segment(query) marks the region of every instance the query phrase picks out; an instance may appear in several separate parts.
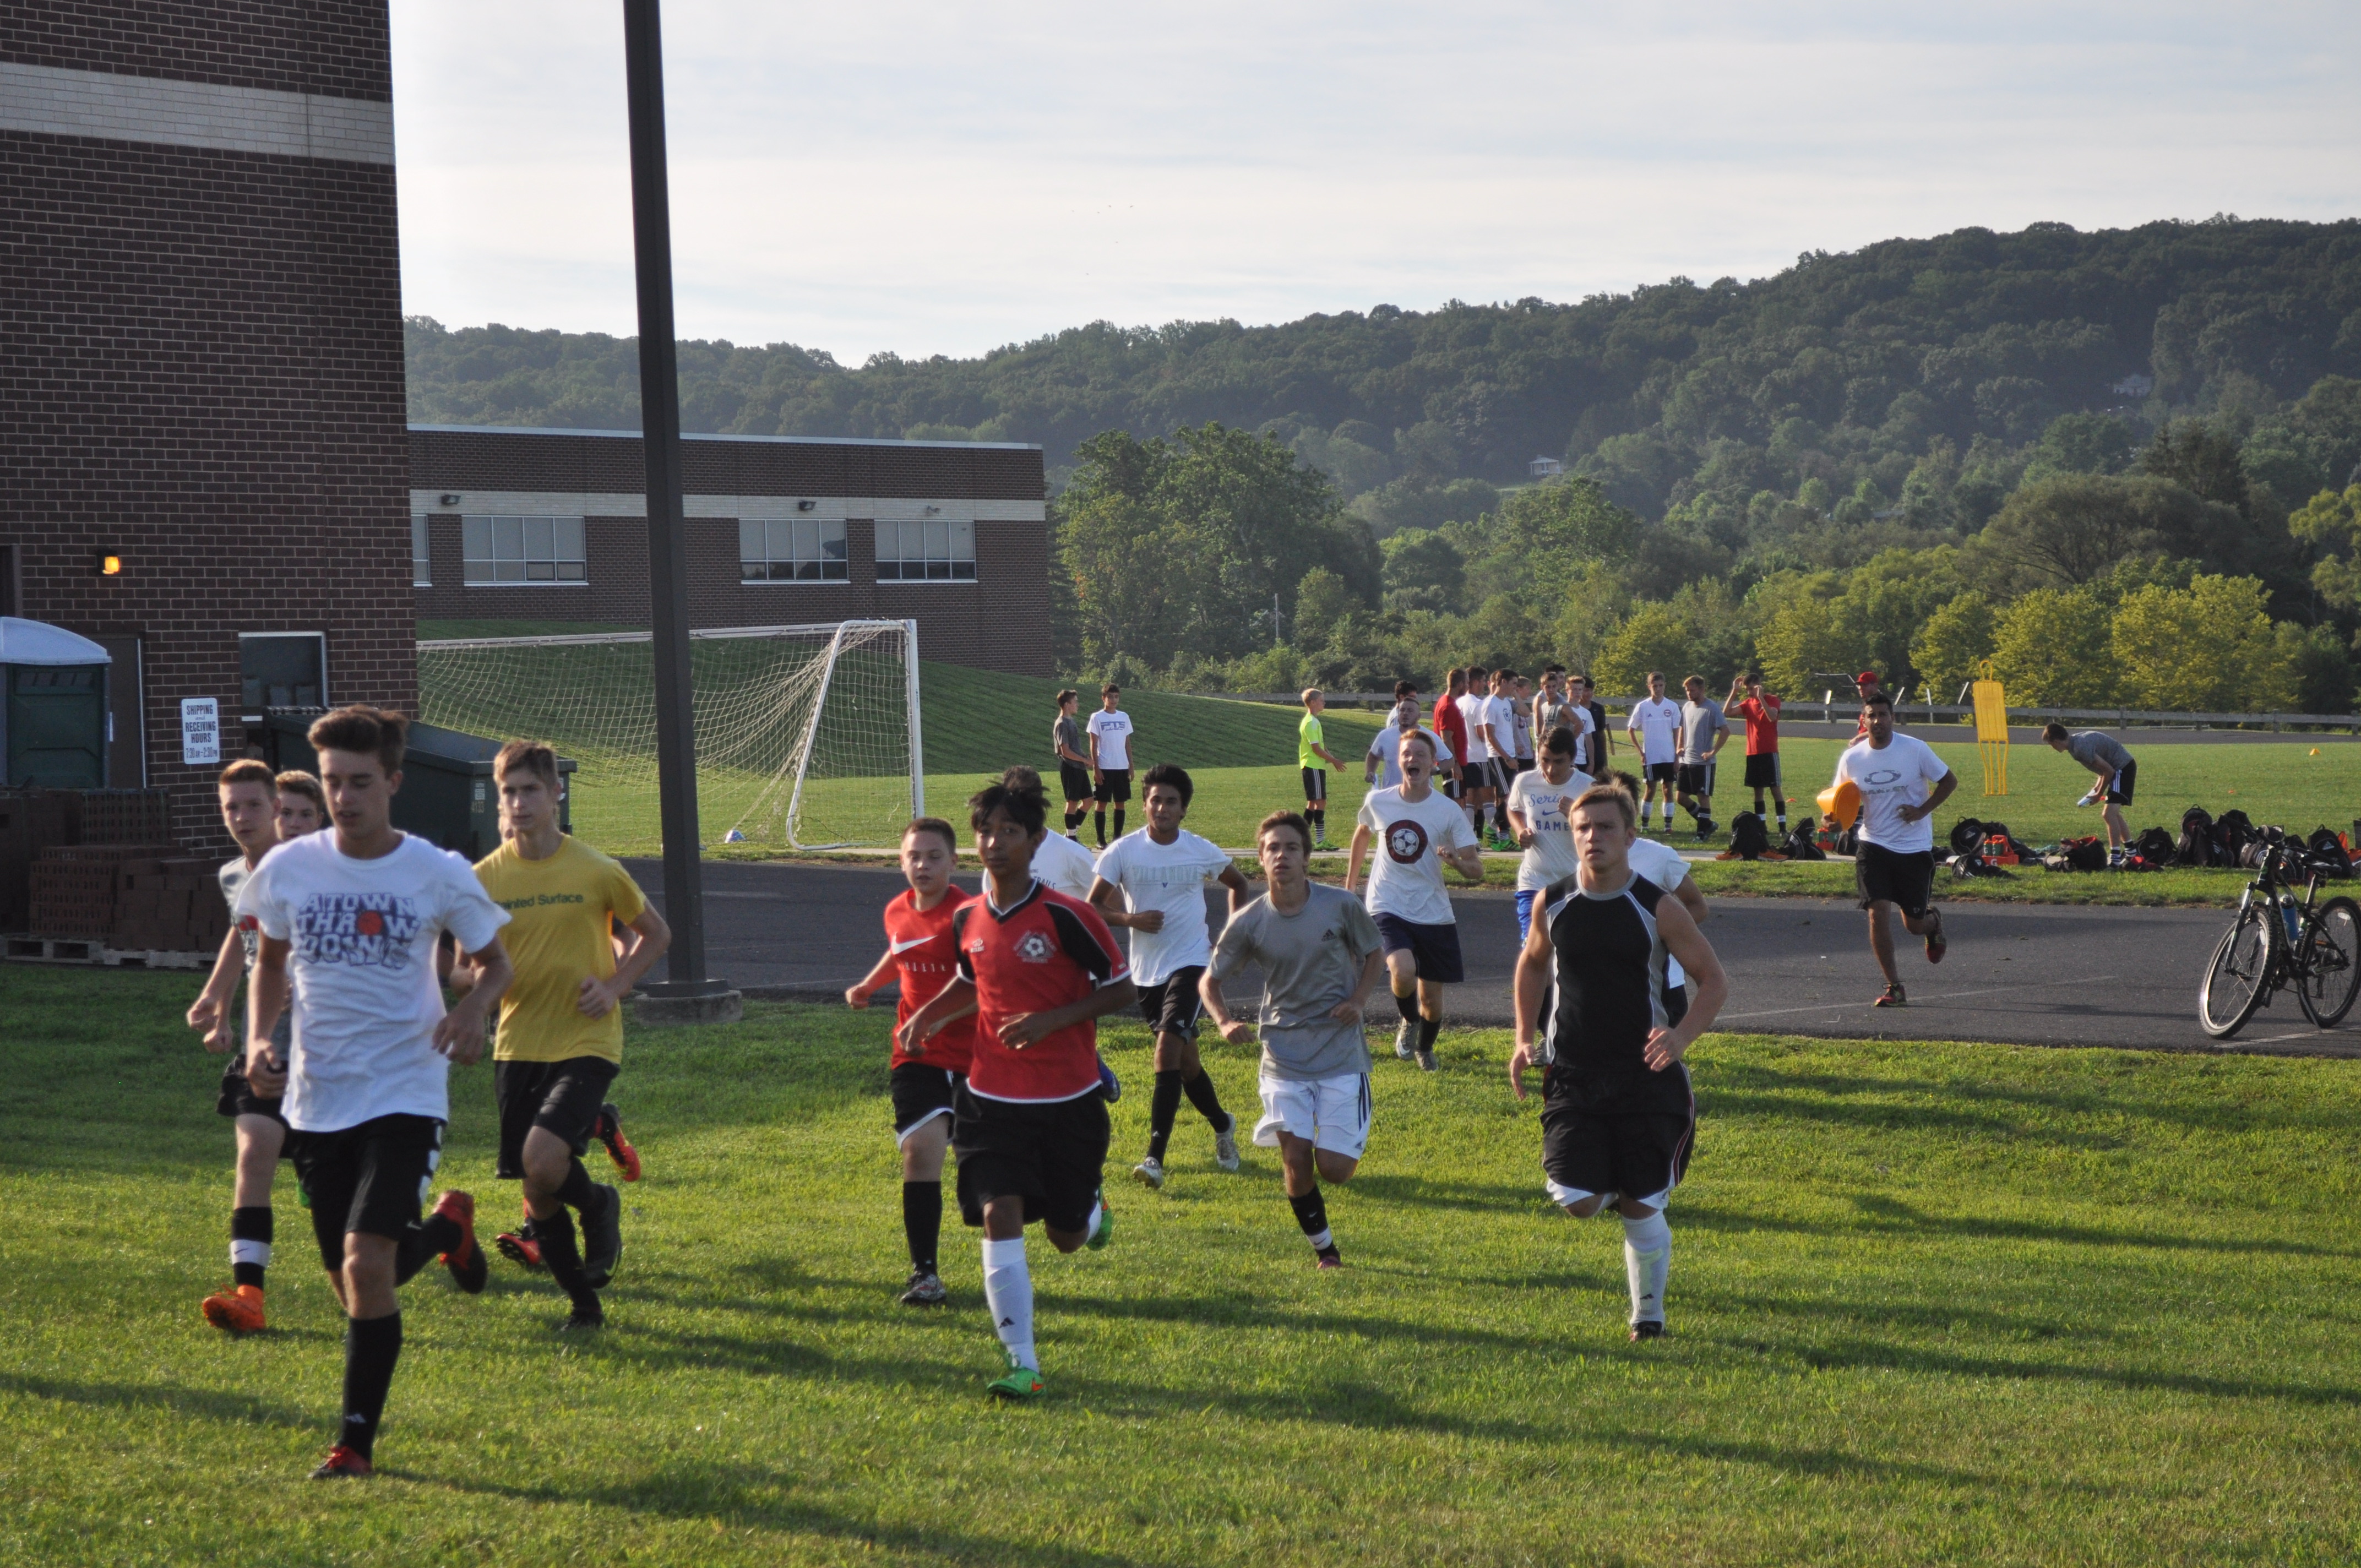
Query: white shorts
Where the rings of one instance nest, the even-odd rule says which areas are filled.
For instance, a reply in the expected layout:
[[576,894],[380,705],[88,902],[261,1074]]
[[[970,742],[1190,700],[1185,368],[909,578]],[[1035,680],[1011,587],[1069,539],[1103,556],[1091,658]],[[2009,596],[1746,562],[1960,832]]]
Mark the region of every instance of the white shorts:
[[1277,1147],[1281,1130],[1325,1150],[1358,1160],[1366,1150],[1370,1124],[1371,1102],[1367,1074],[1345,1074],[1315,1080],[1284,1080],[1265,1072],[1258,1081],[1263,1115],[1254,1130],[1253,1140],[1257,1146]]

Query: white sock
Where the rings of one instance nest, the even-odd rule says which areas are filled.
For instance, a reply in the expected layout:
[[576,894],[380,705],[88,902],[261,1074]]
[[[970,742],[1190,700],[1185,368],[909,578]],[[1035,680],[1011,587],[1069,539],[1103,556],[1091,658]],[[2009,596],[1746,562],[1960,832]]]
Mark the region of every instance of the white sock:
[[1087,1217],[1083,1231],[1085,1237],[1096,1234],[1104,1212],[1104,1204],[1102,1199],[1094,1199],[1093,1204]]
[[271,1260],[271,1243],[236,1239],[230,1242],[230,1259],[233,1266],[240,1264],[252,1264],[267,1267]]
[[1643,1221],[1623,1220],[1627,1277],[1631,1302],[1631,1323],[1664,1321],[1664,1293],[1668,1269],[1670,1240],[1669,1226],[1662,1211]]
[[1006,1240],[984,1240],[981,1247],[986,1299],[1000,1339],[1016,1362],[1028,1369],[1038,1371],[1033,1328],[1033,1294],[1026,1255],[1026,1240],[1021,1236]]

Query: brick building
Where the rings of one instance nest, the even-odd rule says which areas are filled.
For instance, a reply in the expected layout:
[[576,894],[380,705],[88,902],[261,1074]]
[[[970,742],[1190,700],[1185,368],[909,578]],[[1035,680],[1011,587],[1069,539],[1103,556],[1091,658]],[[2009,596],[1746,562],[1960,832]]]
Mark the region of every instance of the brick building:
[[[694,626],[803,624],[869,617],[917,620],[921,657],[1033,674],[1051,674],[1042,451],[1036,445],[687,435],[681,453]],[[422,425],[410,431],[412,531],[416,614],[423,620],[648,622],[649,614],[642,442],[637,433]]]

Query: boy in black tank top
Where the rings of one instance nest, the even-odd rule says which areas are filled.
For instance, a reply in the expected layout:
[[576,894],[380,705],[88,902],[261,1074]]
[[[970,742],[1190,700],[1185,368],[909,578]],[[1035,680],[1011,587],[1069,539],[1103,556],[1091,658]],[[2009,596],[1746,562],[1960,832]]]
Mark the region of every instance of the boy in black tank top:
[[[1683,1056],[1726,1001],[1728,986],[1718,959],[1678,899],[1632,871],[1627,856],[1634,836],[1631,797],[1611,784],[1587,790],[1566,807],[1581,869],[1543,892],[1515,979],[1518,1043],[1510,1065],[1513,1091],[1524,1098],[1523,1071],[1536,1062],[1543,1067],[1543,1169],[1551,1198],[1578,1219],[1612,1210],[1623,1222],[1633,1341],[1662,1336],[1670,1237],[1663,1211],[1686,1168],[1694,1141],[1695,1106]],[[1668,953],[1687,970],[1688,1006],[1675,1023],[1665,981]],[[1538,1044],[1534,1023],[1546,988],[1552,1004]]]

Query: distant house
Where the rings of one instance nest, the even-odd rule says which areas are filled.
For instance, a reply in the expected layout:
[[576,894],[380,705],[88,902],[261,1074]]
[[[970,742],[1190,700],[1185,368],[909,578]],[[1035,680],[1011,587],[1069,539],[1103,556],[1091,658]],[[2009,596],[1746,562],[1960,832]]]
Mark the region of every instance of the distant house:
[[1536,480],[1562,476],[1565,470],[1563,462],[1559,459],[1544,456],[1537,456],[1529,463],[1529,475]]
[[2133,374],[2124,378],[2113,385],[2111,390],[2119,395],[2136,398],[2145,398],[2152,394],[2155,389],[2155,379],[2150,376]]

